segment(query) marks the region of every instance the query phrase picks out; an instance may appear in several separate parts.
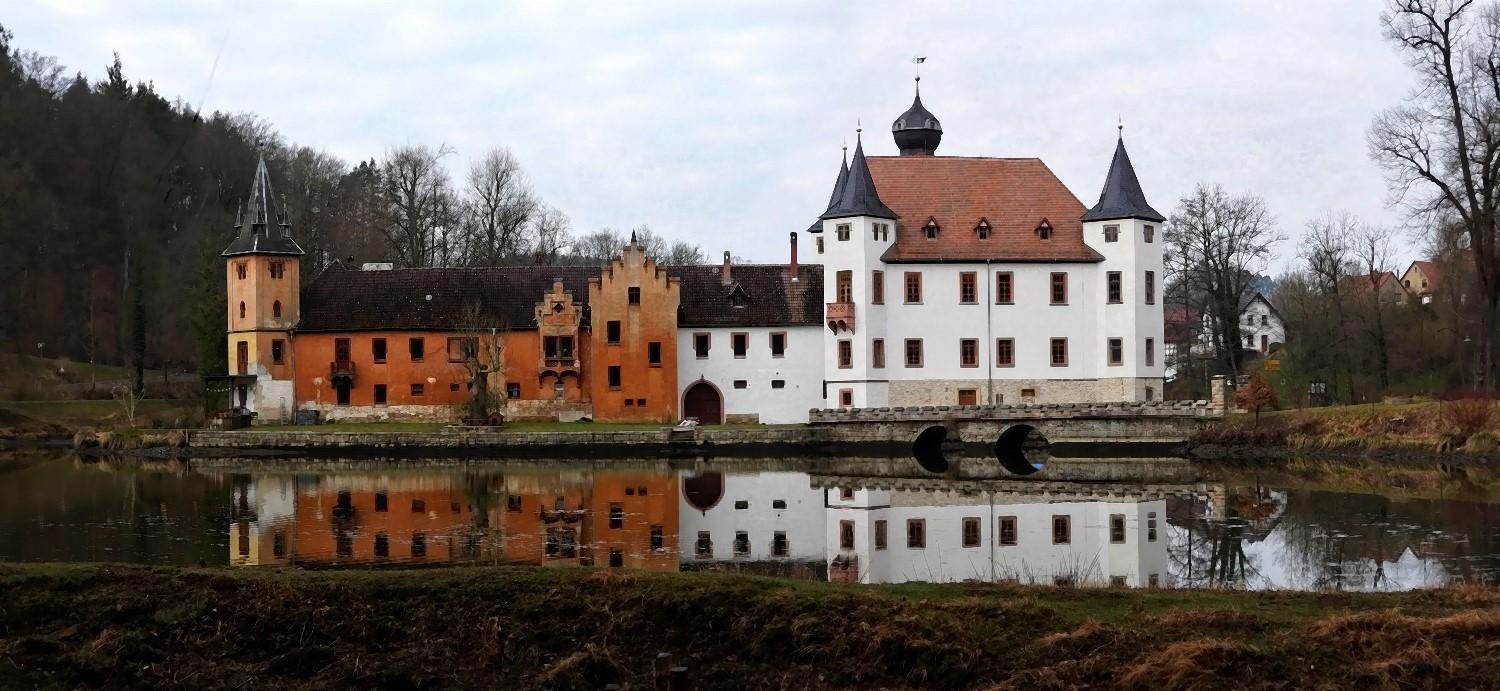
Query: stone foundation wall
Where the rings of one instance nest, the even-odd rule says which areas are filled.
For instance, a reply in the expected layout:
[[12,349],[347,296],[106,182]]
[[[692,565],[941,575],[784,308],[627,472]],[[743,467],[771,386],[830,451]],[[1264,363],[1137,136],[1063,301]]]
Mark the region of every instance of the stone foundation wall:
[[506,419],[516,421],[551,421],[572,422],[584,417],[593,417],[593,409],[591,403],[570,401],[559,399],[542,399],[538,400],[510,399],[506,403]]
[[[391,405],[369,406],[340,406],[303,402],[301,410],[321,410],[321,418],[325,421],[333,422],[342,421],[403,421],[452,422],[457,420],[458,409],[449,405]],[[267,420],[264,412],[258,420],[264,424],[275,420]]]
[[730,425],[754,425],[760,423],[760,415],[756,413],[740,414],[726,413],[724,423]]
[[[915,406],[959,405],[959,389],[973,389],[976,393],[976,402],[980,404],[996,403],[1005,404],[1035,403],[1040,404],[1132,402],[1146,401],[1146,389],[1151,388],[1154,399],[1160,399],[1164,386],[1160,378],[1065,379],[997,379],[992,382],[984,379],[964,380],[926,380],[908,381],[894,380],[889,382],[889,406]],[[1035,397],[1022,398],[1023,389],[1033,389]]]

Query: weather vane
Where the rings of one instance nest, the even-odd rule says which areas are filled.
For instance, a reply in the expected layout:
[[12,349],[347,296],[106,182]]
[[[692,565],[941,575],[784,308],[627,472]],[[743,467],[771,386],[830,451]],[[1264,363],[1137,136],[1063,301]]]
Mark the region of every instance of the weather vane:
[[915,80],[919,82],[920,80],[919,66],[925,62],[926,58],[922,56],[918,56],[913,59],[914,64],[918,66],[915,70],[916,74]]

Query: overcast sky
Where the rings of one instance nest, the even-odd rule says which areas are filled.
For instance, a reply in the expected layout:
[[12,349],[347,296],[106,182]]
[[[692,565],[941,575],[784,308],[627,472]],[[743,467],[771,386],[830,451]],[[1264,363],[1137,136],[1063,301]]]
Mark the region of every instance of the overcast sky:
[[1306,220],[1328,208],[1346,209],[1406,236],[1401,210],[1387,208],[1383,174],[1369,159],[1364,133],[1374,113],[1399,101],[1411,86],[1411,74],[1380,35],[1376,0],[1115,1],[1111,2],[873,2],[821,5],[809,2],[399,2],[132,2],[109,0],[24,0],[0,18],[15,35],[14,46],[49,54],[96,80],[117,50],[131,79],[153,81],[160,93],[219,111],[258,113],[290,141],[327,150],[350,161],[380,156],[389,144],[452,144],[455,174],[489,146],[506,145],[516,153],[542,197],[571,216],[575,233],[648,224],[662,234],[700,244],[711,257],[726,249],[753,261],[784,262],[788,231],[804,229],[824,209],[843,144],[862,119],[869,155],[896,154],[888,127],[912,101],[912,58],[921,54],[924,103],[945,125],[940,154],[1041,158],[1087,206],[1095,203],[1113,150],[1117,117],[1149,201],[1165,214],[1200,180],[1261,195],[1290,238],[1275,269],[1292,256]]

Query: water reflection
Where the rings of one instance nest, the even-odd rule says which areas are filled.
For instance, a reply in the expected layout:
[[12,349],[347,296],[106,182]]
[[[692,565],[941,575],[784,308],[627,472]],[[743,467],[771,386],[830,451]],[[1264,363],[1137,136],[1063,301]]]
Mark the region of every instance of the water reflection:
[[429,466],[333,463],[316,472],[306,466],[220,463],[107,466],[34,458],[0,463],[0,560],[307,566],[461,563],[522,563],[548,566],[733,571],[859,583],[993,581],[1084,585],[1389,590],[1436,586],[1463,580],[1495,582],[1500,571],[1500,530],[1496,504],[1200,483],[1084,482],[940,478],[859,473],[886,467],[872,459],[702,463],[694,470],[676,470],[666,462],[447,462]]

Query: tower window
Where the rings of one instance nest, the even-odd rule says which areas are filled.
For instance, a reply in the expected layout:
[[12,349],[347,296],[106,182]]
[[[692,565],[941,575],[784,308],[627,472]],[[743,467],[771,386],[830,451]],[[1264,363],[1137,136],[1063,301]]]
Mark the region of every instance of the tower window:
[[1113,304],[1117,304],[1122,302],[1122,285],[1121,272],[1114,271],[1107,273],[1107,302]]
[[1123,365],[1123,339],[1119,338],[1109,338],[1107,343],[1108,349],[1108,364],[1112,366]]
[[852,342],[846,339],[838,341],[838,368],[852,368]]
[[835,302],[842,303],[848,303],[852,302],[852,271],[848,270],[844,270],[836,272],[836,279]]
[[1154,225],[1144,225],[1143,235],[1144,235],[1144,243],[1154,243]]
[[1155,275],[1154,271],[1145,271],[1144,282],[1145,304],[1150,305],[1155,305]]
[[245,280],[247,276],[247,267],[244,261],[236,264],[237,280]]
[[282,308],[281,304],[279,300],[273,302],[273,318],[280,319],[282,316]]
[[269,262],[269,272],[272,279],[281,279],[284,275],[284,262],[278,261]]
[[621,366],[616,365],[608,367],[608,385],[610,389],[615,390],[620,389],[622,385],[621,380]]
[[1050,240],[1052,229],[1049,222],[1044,219],[1038,227],[1037,226],[1036,232],[1040,240]]
[[276,339],[272,341],[272,349],[271,347],[273,364],[284,364],[284,341],[280,339]]
[[818,237],[815,242],[817,254],[823,254],[825,250],[824,238]]
[[627,288],[628,299],[628,303],[632,305],[639,305],[641,301],[640,287],[632,286]]
[[876,368],[885,368],[885,353],[884,340],[880,338],[872,339],[871,367]]
[[850,240],[851,228],[850,224],[837,224],[836,229],[837,241],[846,241]]
[[239,317],[242,319],[246,317],[246,305],[242,300],[239,304]]
[[660,342],[650,342],[648,345],[648,364],[652,367],[661,367],[662,363],[662,350]]
[[884,272],[881,270],[873,270],[871,278],[871,300],[872,304],[884,304]]
[[606,329],[606,334],[607,342],[611,344],[618,344],[621,339],[621,323],[617,320],[612,320],[607,322]]
[[1105,242],[1110,243],[1118,242],[1119,229],[1119,225],[1108,225],[1104,227],[1104,234]]
[[940,227],[934,218],[929,220],[924,227],[925,235],[927,239],[935,239],[940,229]]
[[872,232],[873,240],[878,241],[889,241],[889,224],[881,223],[876,223],[872,225]]
[[[1145,338],[1145,366],[1154,366],[1154,338]],[[1148,393],[1148,401],[1150,399]]]

